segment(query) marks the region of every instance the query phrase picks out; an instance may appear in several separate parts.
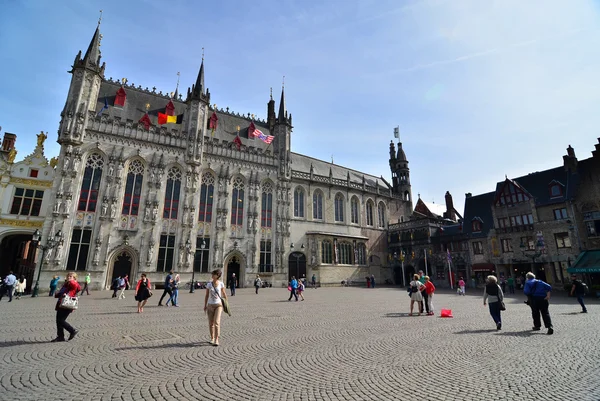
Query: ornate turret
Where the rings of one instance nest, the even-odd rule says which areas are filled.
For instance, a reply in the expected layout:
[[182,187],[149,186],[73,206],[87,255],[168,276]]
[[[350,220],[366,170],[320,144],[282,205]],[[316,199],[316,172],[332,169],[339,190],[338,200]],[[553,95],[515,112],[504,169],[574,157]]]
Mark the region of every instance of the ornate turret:
[[104,77],[105,63],[100,64],[101,56],[100,48],[102,36],[99,29],[100,27],[100,20],[83,58],[81,58],[81,51],[79,51],[74,61],[73,69],[78,68],[84,68],[99,74]]
[[204,78],[204,60],[202,60],[200,68],[195,85],[192,86],[191,95],[191,100],[201,100],[208,104],[210,101],[210,95],[209,90],[205,89]]

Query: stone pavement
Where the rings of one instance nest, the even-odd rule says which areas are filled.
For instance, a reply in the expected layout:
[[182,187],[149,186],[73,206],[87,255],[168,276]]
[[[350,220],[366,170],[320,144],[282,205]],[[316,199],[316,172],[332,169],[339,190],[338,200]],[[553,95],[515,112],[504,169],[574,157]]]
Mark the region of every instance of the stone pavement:
[[142,315],[137,314],[132,291],[121,302],[110,298],[111,292],[96,292],[81,299],[81,308],[68,319],[81,332],[75,340],[65,343],[48,343],[55,335],[54,299],[43,297],[0,302],[0,400],[395,400],[600,400],[600,394],[600,305],[591,301],[588,315],[578,313],[579,307],[574,299],[555,297],[550,308],[556,332],[551,337],[542,332],[531,332],[530,312],[521,295],[507,300],[503,331],[497,332],[479,294],[462,297],[449,293],[438,293],[433,301],[439,313],[441,307],[453,309],[454,318],[408,317],[409,298],[404,291],[392,288],[333,288],[307,289],[305,302],[287,302],[287,290],[270,288],[255,295],[253,289],[240,289],[231,302],[234,317],[223,316],[221,347],[207,346],[208,330],[205,316],[201,309],[205,290],[190,294],[181,290],[179,308],[156,306],[161,292],[157,290]]

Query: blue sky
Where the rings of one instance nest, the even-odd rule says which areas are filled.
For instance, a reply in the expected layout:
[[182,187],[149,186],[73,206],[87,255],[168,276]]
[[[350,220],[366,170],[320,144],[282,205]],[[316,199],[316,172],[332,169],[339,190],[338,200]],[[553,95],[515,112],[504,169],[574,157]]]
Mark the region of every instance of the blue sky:
[[493,190],[497,181],[560,165],[567,146],[571,143],[580,159],[589,157],[599,135],[600,65],[600,11],[598,1],[569,0],[489,0],[355,0],[304,1],[278,0],[199,2],[176,0],[46,2],[41,0],[5,3],[0,18],[0,75],[3,80],[0,101],[2,130],[18,134],[19,160],[33,150],[37,132],[48,131],[47,156],[57,155],[56,132],[70,81],[68,71],[78,50],[86,51],[102,7],[102,53],[107,77],[128,78],[129,82],[168,92],[174,90],[179,70],[183,91],[195,81],[204,47],[206,79],[213,103],[241,113],[253,113],[265,118],[270,86],[278,102],[284,74],[287,106],[294,118],[293,151],[299,152],[349,167],[389,179],[388,150],[394,127],[399,125],[403,145],[410,162],[413,195],[441,204],[446,189],[454,195],[455,204],[461,213],[466,191],[475,194]]

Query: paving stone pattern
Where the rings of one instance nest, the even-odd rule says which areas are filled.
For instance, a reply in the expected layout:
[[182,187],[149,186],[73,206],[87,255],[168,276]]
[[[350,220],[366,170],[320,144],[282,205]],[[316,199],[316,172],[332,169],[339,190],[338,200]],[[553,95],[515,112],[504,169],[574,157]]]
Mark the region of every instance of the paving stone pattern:
[[287,290],[270,288],[255,295],[253,289],[239,289],[231,301],[233,317],[223,316],[221,347],[209,347],[206,318],[202,310],[204,290],[191,294],[181,291],[179,308],[156,306],[160,290],[152,297],[143,314],[137,314],[132,291],[122,300],[111,299],[110,292],[95,292],[81,298],[80,307],[68,320],[81,331],[73,342],[49,343],[55,334],[54,299],[43,297],[0,302],[0,400],[418,400],[600,400],[600,305],[591,301],[588,314],[580,314],[575,299],[555,297],[550,308],[556,332],[551,336],[529,330],[532,325],[529,308],[523,304],[523,295],[507,298],[503,330],[497,332],[479,294],[461,297],[450,293],[437,293],[433,304],[453,310],[454,318],[408,317],[409,299],[404,291],[392,288],[323,288],[306,290],[306,302],[287,302]]

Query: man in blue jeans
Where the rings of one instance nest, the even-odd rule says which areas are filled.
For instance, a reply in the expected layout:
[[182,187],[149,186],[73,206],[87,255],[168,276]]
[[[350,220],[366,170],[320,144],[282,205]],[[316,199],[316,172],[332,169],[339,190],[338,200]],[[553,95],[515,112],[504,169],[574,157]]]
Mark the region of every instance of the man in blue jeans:
[[295,301],[298,301],[298,297],[297,293],[298,283],[295,277],[296,276],[292,276],[292,279],[290,283],[291,290],[290,292],[290,296],[288,300],[290,302],[293,296],[295,297]]
[[582,308],[582,312],[580,313],[587,313],[587,309],[583,299],[585,295],[585,287],[583,283],[579,280],[577,280],[577,276],[573,274],[571,277],[572,281],[572,288],[570,294],[571,296],[575,295],[577,297],[577,301],[578,301]]
[[164,298],[168,293],[169,297],[167,300],[172,296],[172,289],[173,275],[173,271],[169,271],[169,273],[166,277],[164,283],[164,290],[159,302],[158,306],[162,306],[162,302]]

